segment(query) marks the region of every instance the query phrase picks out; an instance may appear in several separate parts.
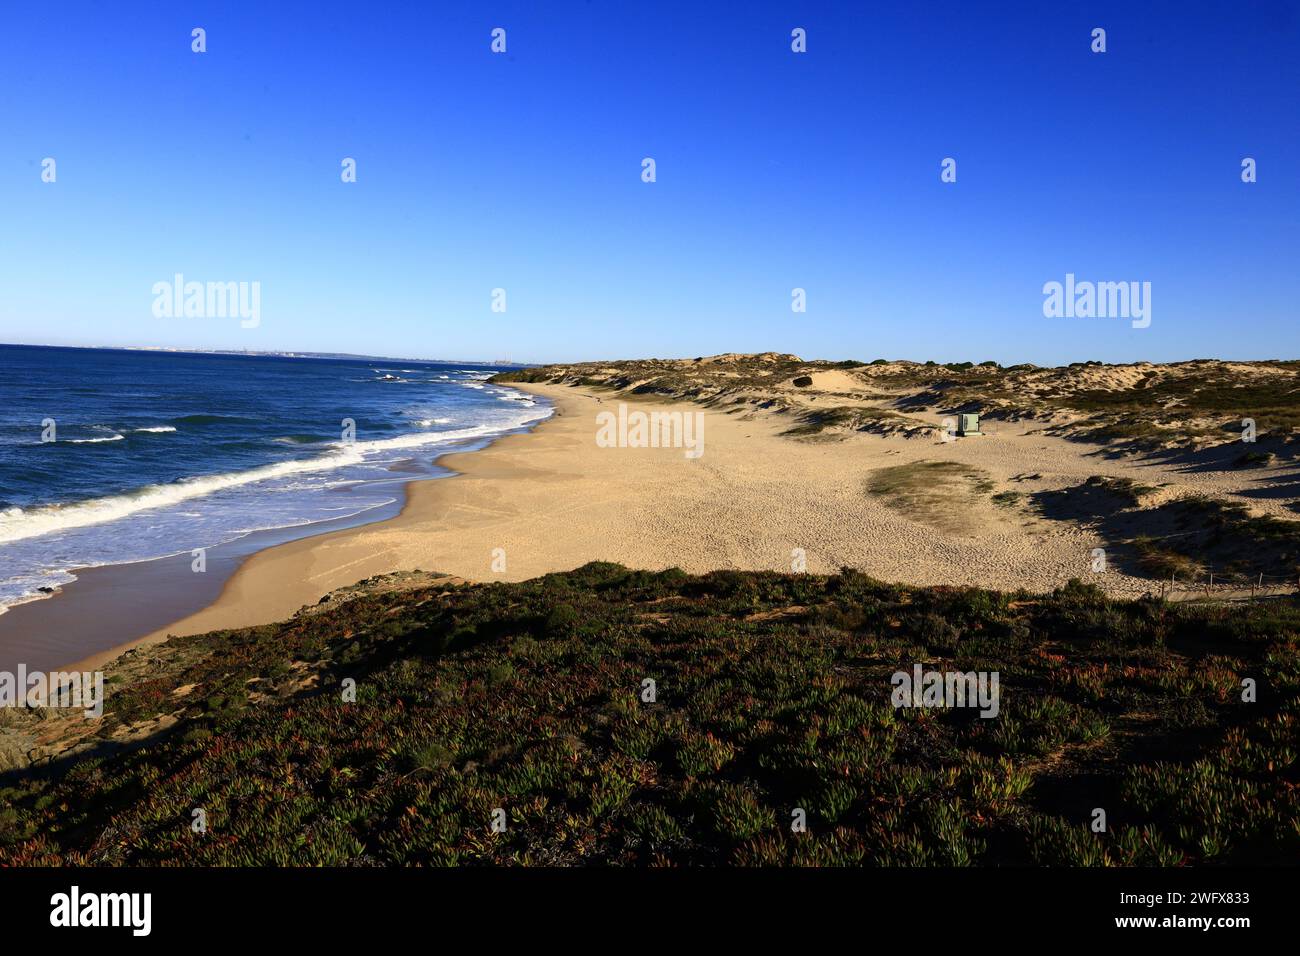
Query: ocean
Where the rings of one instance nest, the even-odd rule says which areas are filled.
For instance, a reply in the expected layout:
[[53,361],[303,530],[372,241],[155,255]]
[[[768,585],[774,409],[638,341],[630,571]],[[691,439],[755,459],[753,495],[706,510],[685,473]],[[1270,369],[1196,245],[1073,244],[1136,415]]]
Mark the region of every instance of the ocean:
[[40,597],[74,579],[69,570],[151,559],[208,548],[266,529],[302,529],[339,518],[389,515],[407,480],[449,474],[432,461],[447,451],[480,447],[497,436],[528,427],[551,414],[546,403],[517,390],[486,383],[499,368],[483,365],[354,358],[333,359],[0,345],[0,609]]

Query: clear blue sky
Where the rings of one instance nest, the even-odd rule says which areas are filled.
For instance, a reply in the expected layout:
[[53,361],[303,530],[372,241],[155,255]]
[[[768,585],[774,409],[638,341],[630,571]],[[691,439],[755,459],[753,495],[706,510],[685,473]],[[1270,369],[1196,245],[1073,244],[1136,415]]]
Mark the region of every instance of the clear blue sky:
[[[1300,4],[1293,3],[553,3],[6,3],[0,16],[0,342],[308,350],[541,361],[782,350],[810,357],[1061,362],[1300,356]],[[1070,272],[1082,279],[1152,282],[1152,326],[1138,331],[1121,319],[1044,319],[1042,285]],[[150,287],[180,271],[189,279],[261,282],[261,327],[247,330],[230,319],[156,319]],[[808,54],[790,52],[790,29],[807,28]],[[357,159],[358,183],[340,183],[341,158]],[[508,54],[491,54],[489,32],[507,29]],[[1090,30],[1107,29],[1108,53],[1090,53]],[[790,289],[807,289],[808,313],[790,312]],[[190,52],[192,27],[207,29],[208,53]],[[940,183],[940,161],[958,160],[958,183]],[[1255,157],[1260,181],[1242,184],[1240,161]],[[659,181],[641,182],[641,159],[655,157]],[[507,289],[507,313],[489,311],[494,287]],[[57,159],[57,183],[41,183],[41,160]]]

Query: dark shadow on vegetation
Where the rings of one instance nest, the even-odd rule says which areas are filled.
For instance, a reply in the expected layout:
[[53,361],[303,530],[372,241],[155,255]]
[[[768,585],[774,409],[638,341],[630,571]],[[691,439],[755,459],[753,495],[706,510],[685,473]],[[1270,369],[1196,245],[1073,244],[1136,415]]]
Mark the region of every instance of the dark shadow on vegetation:
[[[596,564],[518,584],[439,584],[334,602],[276,626],[176,639],[187,653],[114,695],[105,726],[176,714],[176,728],[133,749],[68,757],[55,772],[7,774],[0,790],[0,864],[185,865],[1008,865],[1164,865],[1293,859],[1300,849],[1297,753],[1300,749],[1300,605],[1291,599],[1244,607],[1113,601],[1076,582],[1049,595],[892,586],[849,569],[831,576],[724,571],[698,576]],[[924,669],[999,673],[999,712],[989,719],[968,708],[894,707],[892,674]],[[192,807],[207,808],[209,833],[199,838],[188,830]],[[1109,808],[1108,834],[1087,830],[1092,805]],[[487,824],[495,807],[507,810],[508,831],[492,835]],[[1241,680],[1248,675],[1259,684],[1257,703],[1241,701]],[[808,833],[789,830],[794,807],[807,811]],[[344,678],[356,680],[355,702],[339,693]],[[1079,506],[1096,511],[1094,487]]]

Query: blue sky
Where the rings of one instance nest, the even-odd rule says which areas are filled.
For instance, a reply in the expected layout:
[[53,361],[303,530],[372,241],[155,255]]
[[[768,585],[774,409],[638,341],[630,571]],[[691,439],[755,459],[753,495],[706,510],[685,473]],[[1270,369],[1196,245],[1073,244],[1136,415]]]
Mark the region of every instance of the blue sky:
[[[339,351],[411,356],[552,361],[776,350],[826,358],[1064,362],[1300,357],[1300,3],[568,3],[543,4],[165,3],[5,4],[0,32],[0,342]],[[1150,281],[1152,326],[1134,330],[1126,319],[1044,319],[1042,285],[1070,273],[1094,281]],[[151,286],[180,272],[189,280],[261,282],[261,325],[251,330],[228,318],[155,318]],[[807,29],[808,53],[790,52],[791,28]],[[492,28],[507,29],[507,54],[490,53]],[[341,158],[357,159],[358,182],[340,182]],[[940,183],[942,158],[957,159],[958,182]],[[1259,182],[1241,183],[1240,161],[1256,158]],[[192,54],[190,30],[206,28],[208,52]],[[792,287],[807,289],[807,313],[790,311]],[[1107,29],[1107,53],[1090,52],[1090,31]],[[641,182],[641,159],[656,159],[657,183]],[[57,182],[41,182],[42,158],[56,158]],[[506,289],[507,312],[490,311],[492,289]]]

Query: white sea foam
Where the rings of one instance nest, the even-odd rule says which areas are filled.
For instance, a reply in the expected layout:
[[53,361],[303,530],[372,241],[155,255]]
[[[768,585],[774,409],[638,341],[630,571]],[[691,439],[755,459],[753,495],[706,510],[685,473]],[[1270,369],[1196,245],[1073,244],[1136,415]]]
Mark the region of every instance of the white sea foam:
[[177,431],[174,426],[153,426],[149,427],[134,428],[134,432],[141,433],[168,433]]
[[[387,451],[483,438],[533,423],[550,415],[548,408],[541,414],[524,412],[513,422],[471,426],[439,432],[418,432],[386,439],[334,444],[329,451],[309,459],[271,464],[242,471],[184,479],[166,484],[145,486],[127,493],[65,504],[47,505],[28,509],[12,508],[0,513],[0,545],[56,532],[114,521],[142,511],[165,507],[227,489],[278,479],[291,475],[327,471],[367,461],[373,455]],[[103,441],[116,439],[85,439],[82,441]]]
[[6,613],[10,607],[47,598],[53,595],[61,586],[74,582],[77,577],[66,571],[51,571],[47,570],[21,576],[17,579],[5,581],[5,584],[12,593],[0,600],[0,614]]

